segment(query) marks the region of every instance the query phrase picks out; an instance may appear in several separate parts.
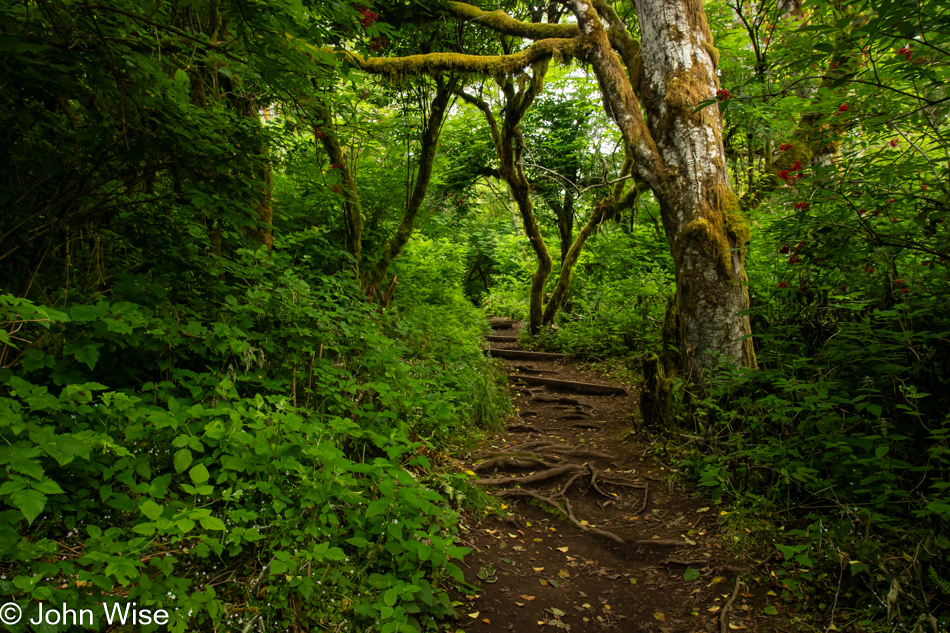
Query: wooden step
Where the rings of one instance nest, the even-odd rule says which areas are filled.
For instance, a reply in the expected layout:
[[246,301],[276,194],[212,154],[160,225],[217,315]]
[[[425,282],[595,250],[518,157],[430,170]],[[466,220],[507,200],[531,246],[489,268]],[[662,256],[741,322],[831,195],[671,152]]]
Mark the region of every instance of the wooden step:
[[494,329],[504,329],[508,328],[513,327],[520,322],[510,318],[489,318],[488,321],[489,325]]
[[619,387],[548,378],[544,378],[536,376],[516,375],[509,375],[512,381],[530,385],[538,385],[556,389],[560,389],[594,395],[627,395],[626,389]]
[[516,336],[490,335],[486,335],[485,339],[490,342],[495,342],[518,343],[518,337]]
[[489,352],[492,357],[519,360],[557,360],[565,358],[565,355],[560,354],[509,349],[490,349]]

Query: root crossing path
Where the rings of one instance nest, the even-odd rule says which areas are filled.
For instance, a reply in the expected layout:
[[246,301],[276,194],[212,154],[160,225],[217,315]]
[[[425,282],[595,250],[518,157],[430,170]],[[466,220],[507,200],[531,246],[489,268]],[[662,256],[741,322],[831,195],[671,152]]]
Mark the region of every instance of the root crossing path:
[[471,525],[463,537],[473,549],[463,565],[467,582],[482,589],[465,597],[456,623],[465,631],[548,631],[556,629],[577,633],[608,630],[671,633],[769,630],[761,619],[763,596],[756,596],[745,586],[753,571],[741,568],[723,547],[717,506],[668,485],[669,467],[652,460],[642,442],[630,433],[637,398],[633,390],[581,369],[570,359],[555,355],[537,355],[517,349],[518,323],[495,320],[490,341],[492,355],[505,359],[518,414],[503,433],[489,438],[471,458],[469,466],[485,489],[502,500],[511,516],[507,521],[488,516]]

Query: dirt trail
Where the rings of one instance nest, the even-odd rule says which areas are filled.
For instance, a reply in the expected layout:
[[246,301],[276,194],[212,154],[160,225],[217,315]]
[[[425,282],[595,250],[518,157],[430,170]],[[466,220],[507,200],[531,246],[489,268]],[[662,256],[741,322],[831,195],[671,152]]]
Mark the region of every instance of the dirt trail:
[[[765,596],[748,593],[749,570],[736,593],[737,574],[743,571],[721,544],[716,506],[667,484],[670,468],[651,459],[641,438],[629,435],[637,395],[630,389],[626,395],[604,395],[518,383],[517,376],[531,376],[623,387],[582,369],[570,359],[506,359],[519,419],[510,420],[507,432],[491,437],[471,458],[470,466],[491,493],[503,498],[512,514],[509,521],[486,517],[469,526],[463,537],[474,550],[462,565],[468,582],[482,589],[475,595],[467,595],[457,624],[466,631],[548,631],[552,628],[581,633],[610,629],[618,631],[655,631],[663,633],[745,630],[772,630],[759,620]],[[517,336],[517,323],[490,336],[492,349],[519,349],[515,340],[499,338]]]

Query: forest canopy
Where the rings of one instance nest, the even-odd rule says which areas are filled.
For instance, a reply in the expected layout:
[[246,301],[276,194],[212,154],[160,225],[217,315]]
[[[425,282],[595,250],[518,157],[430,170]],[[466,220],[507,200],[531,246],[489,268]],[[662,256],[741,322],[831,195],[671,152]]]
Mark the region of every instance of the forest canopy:
[[465,516],[499,506],[458,468],[458,457],[515,413],[497,367],[482,351],[486,315],[522,319],[524,346],[572,355],[637,386],[641,401],[629,424],[677,467],[678,477],[721,505],[747,546],[779,557],[771,576],[784,597],[827,629],[941,631],[950,625],[950,260],[950,2],[909,0],[812,1],[682,0],[499,2],[184,0],[10,0],[0,3],[0,517],[0,598],[34,610],[38,601],[83,605],[129,599],[178,609],[168,629],[310,630],[429,631],[448,626],[468,549],[458,537]]

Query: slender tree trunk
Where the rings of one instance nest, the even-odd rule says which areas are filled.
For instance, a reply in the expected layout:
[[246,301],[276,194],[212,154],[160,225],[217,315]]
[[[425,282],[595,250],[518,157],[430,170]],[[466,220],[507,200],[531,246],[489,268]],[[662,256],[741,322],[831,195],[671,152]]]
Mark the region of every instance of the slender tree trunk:
[[430,106],[429,117],[424,121],[419,162],[414,185],[400,225],[384,247],[375,265],[364,271],[363,285],[368,297],[372,300],[381,284],[386,278],[389,267],[402,251],[412,233],[416,216],[425,199],[433,171],[442,125],[455,87],[454,80],[445,80],[438,77],[436,92]]

